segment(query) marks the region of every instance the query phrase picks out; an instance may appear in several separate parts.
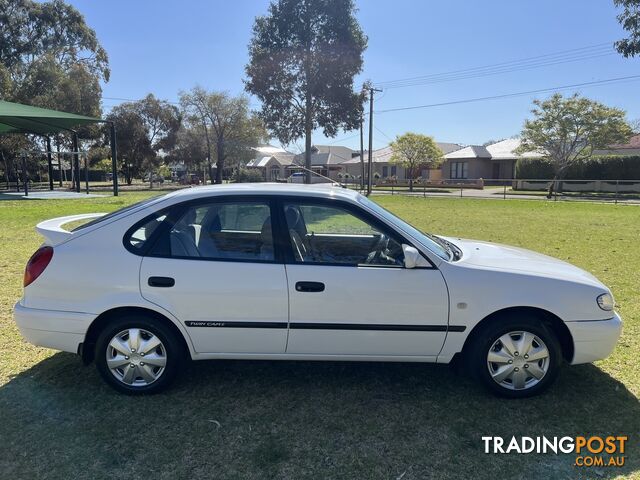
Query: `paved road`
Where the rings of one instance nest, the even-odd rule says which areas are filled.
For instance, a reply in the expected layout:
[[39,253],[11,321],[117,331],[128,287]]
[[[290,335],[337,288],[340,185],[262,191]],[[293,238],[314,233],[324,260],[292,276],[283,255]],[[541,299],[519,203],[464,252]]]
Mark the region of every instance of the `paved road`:
[[0,199],[8,200],[31,199],[35,200],[52,199],[80,199],[104,196],[102,195],[90,194],[65,191],[43,191],[36,190],[28,192],[30,193],[25,198],[24,192],[0,192]]

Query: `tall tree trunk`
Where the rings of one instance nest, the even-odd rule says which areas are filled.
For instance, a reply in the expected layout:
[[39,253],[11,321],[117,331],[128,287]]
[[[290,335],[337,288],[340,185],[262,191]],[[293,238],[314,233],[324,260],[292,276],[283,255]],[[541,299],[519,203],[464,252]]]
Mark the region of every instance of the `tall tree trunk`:
[[[204,130],[207,149],[207,171],[208,169],[210,183],[212,184],[214,183],[214,179],[211,160],[211,142],[209,136],[208,129],[205,121],[203,119],[203,128]],[[206,180],[203,173],[203,184],[206,184]]]
[[224,136],[221,135],[217,142],[217,159],[216,166],[215,183],[220,184],[222,183],[222,177],[224,165]]
[[562,193],[562,180],[564,176],[566,169],[561,167],[555,174],[552,181],[549,186],[547,197],[549,199],[553,197],[554,193],[557,195]]
[[409,167],[408,169],[409,173],[409,186],[410,192],[413,192],[413,169],[414,171],[413,167]]
[[312,149],[312,114],[311,99],[310,94],[307,94],[306,100],[305,111],[305,168],[307,169],[305,172],[305,183],[311,184],[312,180],[311,147]]

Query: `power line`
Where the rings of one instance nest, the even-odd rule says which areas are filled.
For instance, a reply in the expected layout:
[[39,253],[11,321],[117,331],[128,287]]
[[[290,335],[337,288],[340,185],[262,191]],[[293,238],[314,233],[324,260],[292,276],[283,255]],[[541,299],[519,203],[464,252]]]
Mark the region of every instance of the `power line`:
[[331,142],[328,142],[327,145],[332,145],[348,140],[352,139],[359,136],[359,133],[356,133],[356,134],[345,137],[340,138]]
[[519,66],[515,68],[503,68],[472,73],[454,76],[445,76],[422,81],[410,82],[385,87],[386,89],[403,88],[414,86],[419,86],[453,81],[478,78],[516,72],[551,66],[578,62],[586,60],[615,55],[615,52],[608,52],[574,58],[565,59],[554,61],[549,61]]
[[375,130],[376,130],[380,133],[390,141],[394,141],[395,140],[390,137],[384,132],[378,128],[379,127],[374,126]]
[[[104,96],[100,98],[103,100],[117,101],[124,102],[137,102],[143,100],[144,100],[144,98],[140,99],[135,99],[116,97],[106,97]],[[169,103],[169,104],[180,105],[180,103],[179,102],[166,100],[158,99],[159,101]]]
[[584,53],[588,50],[600,49],[606,45],[610,45],[609,42],[584,47],[545,54],[513,60],[479,66],[432,74],[411,77],[381,82],[377,83],[377,85],[387,85],[406,81],[419,80],[436,76],[462,73],[489,68],[499,67],[531,61],[538,61],[552,57],[570,55],[579,52]]
[[375,83],[378,86],[387,89],[396,88],[463,79],[511,72],[585,60],[614,54],[609,43],[605,43],[526,58],[445,72]]
[[384,113],[434,107],[475,102],[498,99],[514,97],[560,90],[592,86],[622,82],[627,81],[635,81],[640,79],[640,75],[628,76],[596,81],[540,89],[490,96],[480,97],[468,99],[453,101],[430,104],[410,106],[390,109],[380,110],[375,111],[374,113]]

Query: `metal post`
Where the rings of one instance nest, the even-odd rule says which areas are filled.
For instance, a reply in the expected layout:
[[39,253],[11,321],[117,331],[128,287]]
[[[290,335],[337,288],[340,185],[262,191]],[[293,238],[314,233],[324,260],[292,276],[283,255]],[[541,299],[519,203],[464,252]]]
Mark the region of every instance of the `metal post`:
[[80,170],[79,157],[79,144],[77,132],[73,131],[73,156],[74,168],[75,190],[78,193],[80,193],[81,189]]
[[49,186],[50,190],[54,191],[53,178],[52,154],[52,153],[50,136],[46,135],[47,156],[48,166]]
[[365,118],[361,117],[360,128],[360,153],[361,173],[360,188],[361,192],[364,191],[365,172],[364,159],[364,139],[363,137],[364,119]]
[[113,189],[113,195],[118,197],[118,187],[117,164],[117,156],[116,135],[116,131],[114,123],[111,123],[110,128],[110,140],[112,163],[112,167]]
[[368,170],[367,196],[371,194],[372,190],[373,174],[372,155],[373,145],[373,120],[374,92],[380,92],[381,90],[371,87],[369,88],[370,98],[369,121],[369,135]]
[[373,138],[373,100],[374,94],[373,89],[370,89],[370,103],[369,126],[368,151],[367,179],[367,190],[366,195],[369,196],[372,190],[372,160]]
[[505,182],[504,186],[503,195],[503,199],[506,199],[506,189],[507,187]]
[[27,169],[26,154],[23,154],[22,159],[22,166],[23,180],[24,186],[23,184],[24,189],[24,193],[25,197],[28,196],[28,182]]
[[85,155],[84,163],[85,169],[85,186],[86,194],[89,194],[89,167],[88,156]]
[[614,202],[617,206],[618,201],[619,189],[619,180],[616,180],[615,198],[615,202]]
[[56,140],[57,156],[58,164],[59,182],[59,186],[63,188],[63,175],[61,162],[60,143],[60,139],[58,135],[56,135]]

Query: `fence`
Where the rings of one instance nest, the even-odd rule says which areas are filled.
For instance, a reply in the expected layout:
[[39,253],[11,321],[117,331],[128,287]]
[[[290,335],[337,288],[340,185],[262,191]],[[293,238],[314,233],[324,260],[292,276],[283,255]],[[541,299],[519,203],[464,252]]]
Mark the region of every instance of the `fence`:
[[53,190],[57,188],[89,193],[91,185],[99,188],[107,186],[117,196],[117,184],[114,184],[111,173],[90,168],[88,155],[86,151],[52,151],[33,150],[21,152],[17,157],[7,158],[3,157],[2,172],[0,179],[0,191],[9,190],[23,191],[26,196],[30,190]]
[[[436,182],[422,181],[414,181],[412,190],[407,182],[377,182],[373,187],[373,193],[377,194],[452,197],[475,198],[526,199],[536,199],[596,201],[619,203],[640,203],[640,180],[580,180],[566,179],[560,180],[540,179],[457,179],[455,180],[440,180]],[[349,184],[349,188],[359,189],[359,185]],[[553,184],[552,195],[549,197],[549,188]]]

